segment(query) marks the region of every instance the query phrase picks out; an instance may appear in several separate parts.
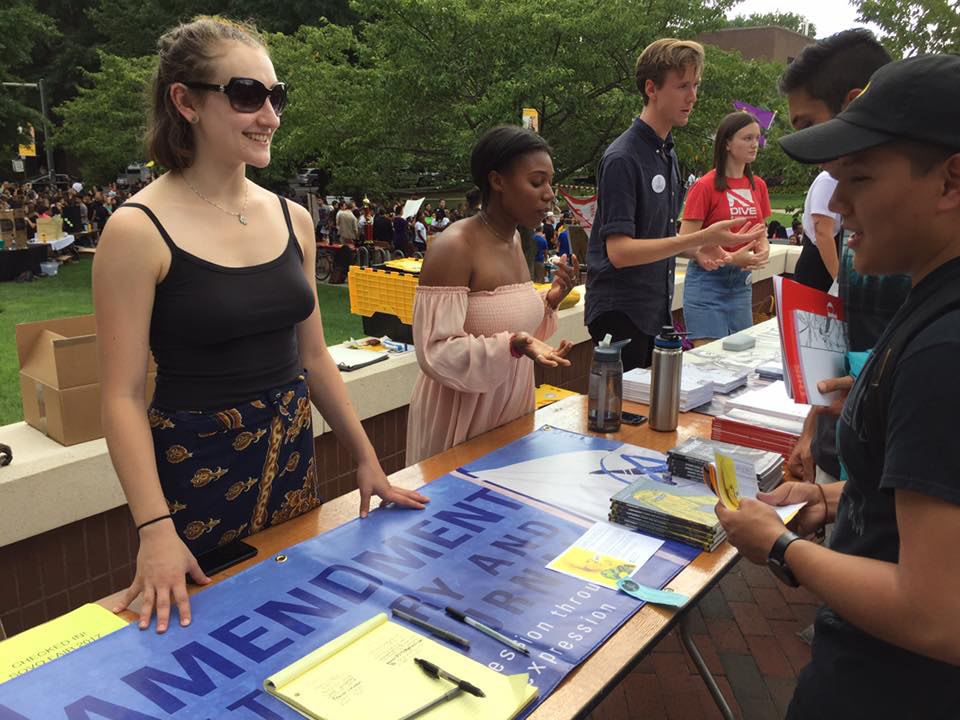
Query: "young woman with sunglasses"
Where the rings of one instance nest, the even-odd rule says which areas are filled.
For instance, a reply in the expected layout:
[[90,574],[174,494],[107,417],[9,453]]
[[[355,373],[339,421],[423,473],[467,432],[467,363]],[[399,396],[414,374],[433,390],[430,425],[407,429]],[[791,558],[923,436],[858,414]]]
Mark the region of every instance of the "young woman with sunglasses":
[[[159,41],[159,63],[153,86],[149,142],[154,161],[170,170],[114,212],[101,237],[93,272],[99,347],[103,426],[110,453],[140,537],[135,580],[115,604],[118,612],[142,594],[140,628],[146,628],[155,609],[158,633],[167,630],[172,603],[176,605],[181,626],[191,621],[184,576],[208,583],[195,556],[319,506],[310,405],[311,399],[357,462],[361,517],[366,515],[373,493],[400,506],[422,508],[427,498],[389,485],[326,347],[315,287],[312,219],[305,209],[257,186],[245,177],[245,166],[265,167],[287,98],[263,43],[254,28],[208,16],[168,31]],[[144,400],[149,353],[157,362],[156,393],[148,409]]]

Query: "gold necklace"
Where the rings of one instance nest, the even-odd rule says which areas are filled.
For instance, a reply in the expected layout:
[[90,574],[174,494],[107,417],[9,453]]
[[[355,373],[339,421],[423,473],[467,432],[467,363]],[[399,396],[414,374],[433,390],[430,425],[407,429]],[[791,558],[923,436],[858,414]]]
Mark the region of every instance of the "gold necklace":
[[495,237],[505,243],[510,243],[513,239],[514,236],[504,237],[499,233],[497,231],[487,218],[486,211],[482,210],[478,213],[483,222]]
[[245,181],[245,191],[243,203],[239,212],[234,212],[226,209],[217,203],[211,200],[201,193],[186,177],[181,175],[188,186],[195,194],[203,200],[226,214],[236,217],[241,225],[247,225],[248,221],[244,214],[245,209],[247,204],[249,184]]

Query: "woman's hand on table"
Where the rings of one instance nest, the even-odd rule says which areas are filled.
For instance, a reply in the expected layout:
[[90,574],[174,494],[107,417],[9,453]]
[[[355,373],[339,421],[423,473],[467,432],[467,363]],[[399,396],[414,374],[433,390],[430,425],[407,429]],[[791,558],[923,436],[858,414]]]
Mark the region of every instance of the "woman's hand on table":
[[427,497],[416,491],[396,487],[391,485],[382,469],[377,461],[361,463],[358,467],[357,474],[357,481],[361,497],[359,517],[364,518],[369,514],[371,497],[375,495],[381,498],[381,506],[389,502],[395,506],[422,510],[429,501]]
[[165,632],[169,624],[172,597],[177,608],[181,627],[191,623],[191,611],[186,585],[187,573],[199,586],[212,582],[200,568],[196,559],[177,534],[171,522],[164,521],[143,528],[140,532],[140,547],[138,552],[136,574],[132,584],[121,596],[119,603],[112,609],[115,614],[128,608],[135,599],[142,594],[139,623],[139,629],[144,630],[149,627],[151,617],[155,610],[157,616],[156,629],[157,633]]
[[555,367],[559,365],[570,366],[571,362],[564,357],[569,353],[573,346],[570,341],[563,340],[559,346],[555,348],[525,332],[520,332],[511,336],[510,341],[511,348],[514,353],[528,357],[538,364],[549,367]]
[[554,267],[554,278],[552,286],[546,295],[546,300],[552,309],[556,310],[562,301],[578,283],[580,275],[580,264],[575,254],[571,255],[572,265],[568,263],[566,253]]

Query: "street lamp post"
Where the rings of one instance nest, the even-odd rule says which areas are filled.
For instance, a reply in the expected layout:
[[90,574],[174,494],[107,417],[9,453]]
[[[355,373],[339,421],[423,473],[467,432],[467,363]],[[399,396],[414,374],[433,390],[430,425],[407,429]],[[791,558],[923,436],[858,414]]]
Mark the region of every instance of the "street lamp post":
[[47,160],[47,164],[50,183],[53,184],[54,180],[54,170],[53,151],[52,144],[50,140],[50,126],[46,99],[45,82],[42,78],[36,83],[25,83],[5,82],[1,83],[3,86],[10,87],[34,88],[38,89],[40,96],[41,112],[44,124],[44,143]]

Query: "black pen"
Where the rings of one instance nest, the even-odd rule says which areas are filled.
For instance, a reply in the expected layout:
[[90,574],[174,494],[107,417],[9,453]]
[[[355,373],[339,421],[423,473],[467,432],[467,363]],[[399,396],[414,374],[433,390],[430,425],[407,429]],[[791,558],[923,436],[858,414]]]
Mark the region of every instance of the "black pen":
[[529,656],[529,651],[524,644],[516,641],[491,628],[477,620],[468,616],[462,612],[450,607],[445,607],[446,614],[458,621],[466,624],[521,653]]
[[485,693],[477,687],[466,681],[460,679],[449,673],[430,661],[420,658],[415,658],[415,663],[426,673],[432,677],[437,678],[441,678],[450,682],[463,691],[478,697],[485,697]]
[[470,645],[469,640],[448,631],[426,622],[412,615],[400,610],[392,609],[393,616],[410,623],[427,631],[436,637],[467,649],[469,649]]

